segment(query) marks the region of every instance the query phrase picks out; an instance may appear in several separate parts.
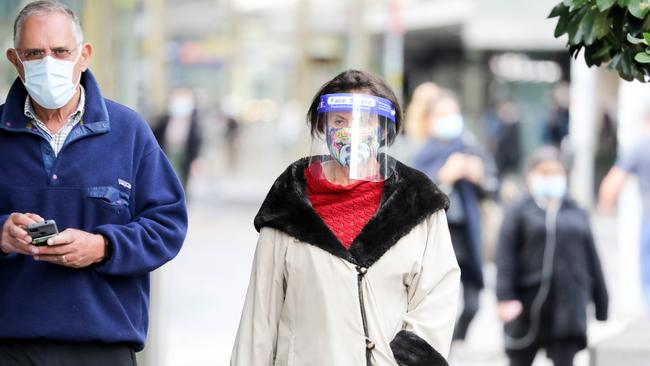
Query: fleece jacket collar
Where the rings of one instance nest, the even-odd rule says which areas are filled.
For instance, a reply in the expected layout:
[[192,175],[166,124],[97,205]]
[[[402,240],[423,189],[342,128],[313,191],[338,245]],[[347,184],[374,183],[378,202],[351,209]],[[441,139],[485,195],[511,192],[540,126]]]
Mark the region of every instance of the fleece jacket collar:
[[[88,70],[82,73],[80,82],[83,86],[85,91],[85,101],[84,114],[82,118],[84,127],[92,134],[107,132],[111,129],[107,110],[104,98],[101,93],[98,83],[91,72]],[[0,129],[16,132],[34,132],[34,127],[24,113],[24,103],[28,93],[21,80],[18,76],[12,86],[9,92],[0,116]]]
[[449,205],[448,198],[422,173],[396,161],[394,173],[385,181],[379,209],[362,230],[347,251],[314,210],[306,192],[306,182],[304,171],[308,164],[310,158],[303,158],[289,166],[274,183],[254,220],[255,229],[260,231],[262,227],[271,227],[286,233],[301,241],[308,243],[359,266],[370,267],[397,242],[431,214],[441,209],[447,209]]

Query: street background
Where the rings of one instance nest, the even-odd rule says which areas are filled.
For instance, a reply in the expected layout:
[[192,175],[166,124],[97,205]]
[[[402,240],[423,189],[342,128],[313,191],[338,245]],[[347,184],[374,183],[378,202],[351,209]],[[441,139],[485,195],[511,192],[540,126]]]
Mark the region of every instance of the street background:
[[[196,94],[204,140],[200,158],[192,166],[188,188],[190,223],[189,236],[179,256],[154,274],[150,339],[141,363],[156,366],[227,365],[233,344],[250,271],[257,235],[251,222],[273,180],[294,160],[309,154],[309,139],[304,117],[310,101],[319,86],[346,68],[360,68],[380,74],[393,87],[405,108],[416,85],[429,80],[458,94],[468,127],[487,148],[491,143],[487,117],[499,101],[509,100],[519,109],[522,158],[547,141],[543,131],[555,109],[567,108],[571,120],[561,145],[572,155],[571,192],[579,203],[593,212],[592,222],[612,301],[608,323],[589,322],[591,346],[619,334],[644,316],[639,293],[638,256],[639,197],[634,180],[627,185],[616,216],[601,216],[595,211],[597,186],[618,153],[631,146],[640,133],[644,106],[650,98],[649,86],[621,81],[615,74],[604,69],[587,68],[581,60],[572,60],[565,48],[566,38],[553,38],[554,20],[545,19],[558,0],[101,0],[62,0],[79,14],[87,41],[95,45],[90,67],[102,86],[105,96],[136,109],[155,127],[156,117],[167,111],[168,97],[173,89],[186,86]],[[470,329],[466,344],[455,352],[457,366],[506,365],[494,293],[495,269],[489,262],[485,267],[487,286],[482,293],[481,308]],[[24,1],[4,0],[0,2],[0,42],[6,49],[12,47],[12,22]],[[8,62],[0,64],[0,103],[17,75]],[[414,149],[405,137],[392,152],[407,163]],[[576,358],[576,365],[589,365],[589,351],[584,351]],[[534,365],[550,365],[541,353]]]

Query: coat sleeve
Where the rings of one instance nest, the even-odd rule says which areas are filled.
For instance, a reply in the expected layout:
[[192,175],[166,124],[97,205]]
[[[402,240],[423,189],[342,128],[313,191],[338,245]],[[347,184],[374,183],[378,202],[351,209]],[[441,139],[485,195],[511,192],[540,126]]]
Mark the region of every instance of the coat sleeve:
[[240,322],[230,362],[230,366],[273,366],[275,358],[278,326],[285,295],[285,259],[287,248],[287,240],[283,240],[283,234],[275,229],[263,228],[260,233],[254,258],[251,275]]
[[[4,262],[8,261],[16,257],[18,255],[15,253],[5,253],[0,250],[0,266]],[[10,215],[11,214],[0,214],[0,232],[5,223],[8,219]]]
[[460,271],[455,256],[444,211],[440,210],[429,217],[427,223],[429,228],[426,246],[423,255],[421,268],[415,275],[411,284],[408,289],[408,302],[407,311],[403,319],[403,329],[395,336],[390,345],[396,360],[400,366],[430,365],[437,366],[447,365],[445,358],[449,351],[458,306],[460,279]]
[[499,235],[495,259],[497,270],[497,280],[496,293],[498,301],[504,301],[517,299],[517,282],[518,274],[517,261],[519,247],[521,238],[520,235],[520,217],[521,213],[519,207],[514,207],[507,210],[503,220]]
[[153,151],[145,155],[140,162],[133,187],[131,203],[134,207],[133,212],[134,220],[125,225],[109,224],[97,226],[93,231],[109,239],[112,252],[107,260],[95,266],[97,272],[109,275],[124,275],[129,276],[147,274],[173,258],[179,251],[185,238],[187,227],[187,216],[184,192],[171,166],[160,148],[156,147]]
[[607,320],[608,314],[608,293],[598,254],[596,248],[588,217],[585,218],[587,225],[586,249],[588,254],[589,268],[592,284],[591,294],[595,307],[595,315],[597,320],[603,321]]

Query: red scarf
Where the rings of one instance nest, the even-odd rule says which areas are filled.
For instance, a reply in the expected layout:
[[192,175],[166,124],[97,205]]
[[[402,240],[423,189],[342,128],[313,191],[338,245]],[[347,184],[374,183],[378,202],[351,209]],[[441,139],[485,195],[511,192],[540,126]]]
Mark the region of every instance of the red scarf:
[[323,175],[321,167],[307,167],[304,172],[307,186],[307,194],[315,211],[347,250],[363,228],[376,212],[380,203],[383,186],[383,182],[359,181],[347,186],[336,185],[328,181]]

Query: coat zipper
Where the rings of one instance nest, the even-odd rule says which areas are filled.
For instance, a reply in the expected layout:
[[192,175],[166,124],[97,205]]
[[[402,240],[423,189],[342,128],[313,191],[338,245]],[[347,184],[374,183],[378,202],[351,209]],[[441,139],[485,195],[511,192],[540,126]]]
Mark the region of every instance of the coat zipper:
[[364,332],[366,347],[365,346],[366,358],[366,366],[372,366],[371,357],[372,351],[375,347],[375,343],[370,340],[369,336],[366,311],[365,308],[365,304],[362,285],[363,279],[367,272],[367,268],[359,266],[355,266],[358,273],[357,278],[358,291],[360,307],[362,321]]

